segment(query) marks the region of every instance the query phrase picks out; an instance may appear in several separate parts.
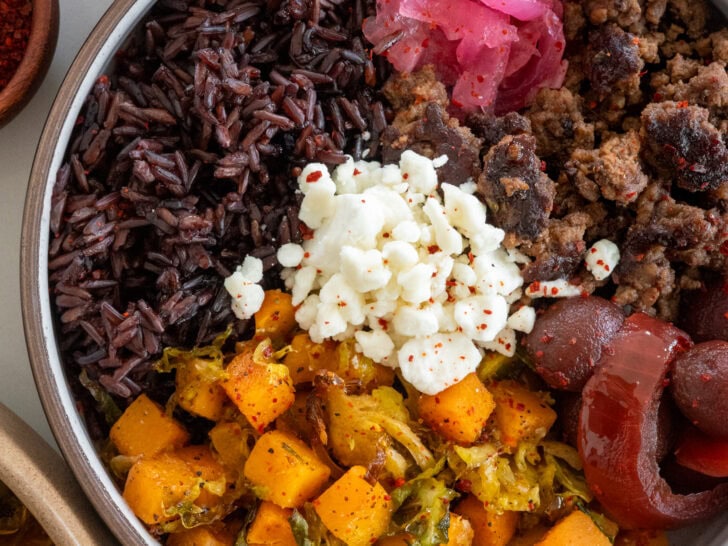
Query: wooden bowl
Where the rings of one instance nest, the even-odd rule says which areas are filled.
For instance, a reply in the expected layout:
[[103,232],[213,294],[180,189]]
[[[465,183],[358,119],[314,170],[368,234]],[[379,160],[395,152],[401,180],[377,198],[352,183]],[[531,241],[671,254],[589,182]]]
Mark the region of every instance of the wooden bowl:
[[59,9],[58,0],[32,0],[33,6],[31,28],[27,47],[24,56],[11,80],[0,92],[0,128],[9,121],[21,110],[34,94],[45,76],[50,65],[57,43],[59,23]]
[[56,545],[83,546],[93,544],[115,544],[109,531],[102,523],[76,482],[70,470],[55,450],[23,421],[7,408],[0,403],[0,479],[21,501],[40,524]]

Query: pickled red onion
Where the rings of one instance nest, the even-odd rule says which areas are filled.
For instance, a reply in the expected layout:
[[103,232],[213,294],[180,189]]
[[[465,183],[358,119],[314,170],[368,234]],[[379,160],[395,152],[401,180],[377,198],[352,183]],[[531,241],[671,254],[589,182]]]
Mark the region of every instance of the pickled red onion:
[[563,81],[567,64],[562,58],[565,44],[561,19],[562,7],[558,0],[378,0],[376,17],[366,19],[363,26],[364,34],[374,45],[374,52],[384,54],[397,70],[407,73],[427,64],[433,64],[442,82],[452,87],[452,104],[470,111],[479,108],[500,113],[521,108],[527,104],[541,87],[559,87]]

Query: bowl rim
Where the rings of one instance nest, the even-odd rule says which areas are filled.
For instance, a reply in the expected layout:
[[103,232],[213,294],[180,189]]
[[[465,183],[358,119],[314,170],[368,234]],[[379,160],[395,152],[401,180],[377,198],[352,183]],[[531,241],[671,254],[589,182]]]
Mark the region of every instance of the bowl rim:
[[33,10],[31,16],[31,26],[28,42],[22,59],[7,85],[0,92],[0,126],[10,121],[30,99],[37,89],[48,71],[56,48],[59,30],[59,0],[33,0]]
[[153,5],[156,0],[114,0],[92,31],[77,54],[59,89],[43,129],[32,165],[26,196],[21,229],[20,270],[21,305],[23,325],[31,368],[42,406],[57,444],[83,490],[103,520],[124,545],[159,544],[129,509],[99,458],[75,405],[58,352],[48,349],[57,347],[56,334],[53,324],[47,275],[48,268],[49,214],[51,195],[56,173],[62,162],[76,118],[94,83],[121,44]]

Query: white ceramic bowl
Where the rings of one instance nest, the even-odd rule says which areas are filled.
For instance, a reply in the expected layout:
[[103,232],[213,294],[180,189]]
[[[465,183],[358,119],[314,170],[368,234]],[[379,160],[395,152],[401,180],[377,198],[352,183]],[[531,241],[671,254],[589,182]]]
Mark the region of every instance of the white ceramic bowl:
[[[120,540],[127,545],[158,544],[127,506],[98,457],[77,410],[60,360],[52,310],[48,294],[47,257],[51,195],[56,173],[61,164],[76,119],[86,96],[90,91],[95,80],[109,65],[114,53],[131,31],[153,5],[155,0],[117,0],[100,21],[79,53],[68,74],[55,101],[40,141],[33,167],[25,205],[21,249],[21,278],[23,319],[32,367],[42,402],[53,432],[66,458],[84,490],[101,516]],[[675,534],[674,544],[681,546],[728,546],[728,515],[719,521]]]

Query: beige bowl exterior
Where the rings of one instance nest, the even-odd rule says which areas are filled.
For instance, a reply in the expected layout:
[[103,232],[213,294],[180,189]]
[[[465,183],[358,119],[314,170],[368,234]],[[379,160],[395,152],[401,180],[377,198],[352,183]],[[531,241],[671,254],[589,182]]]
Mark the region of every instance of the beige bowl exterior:
[[0,481],[9,487],[35,517],[56,545],[83,546],[98,544],[114,544],[115,540],[89,503],[70,470],[57,452],[28,425],[6,407],[0,403]]

